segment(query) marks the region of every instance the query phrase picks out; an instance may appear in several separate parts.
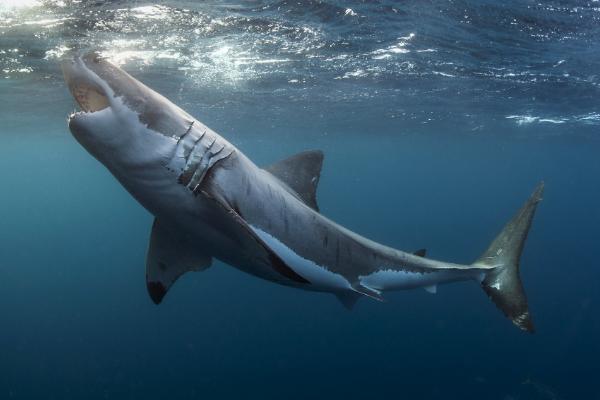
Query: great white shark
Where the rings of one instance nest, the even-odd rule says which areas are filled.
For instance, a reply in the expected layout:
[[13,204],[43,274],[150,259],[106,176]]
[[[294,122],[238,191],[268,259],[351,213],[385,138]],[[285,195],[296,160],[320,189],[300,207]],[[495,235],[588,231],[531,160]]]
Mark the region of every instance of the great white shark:
[[335,223],[319,212],[316,199],[316,191],[323,161],[322,151],[306,151],[267,167],[259,167],[234,145],[180,108],[95,52],[82,55],[72,55],[61,62],[67,87],[82,110],[68,116],[68,126],[77,141],[109,170],[133,197],[155,217],[150,237],[146,263],[147,289],[152,300],[158,305],[176,280],[184,273],[207,269],[215,258],[255,276],[284,285],[312,291],[333,293],[349,309],[363,296],[382,301],[384,292],[422,287],[433,293],[439,284],[470,280],[479,284],[500,310],[522,330],[533,332],[534,328],[519,274],[519,261],[536,207],[542,196],[543,183],[539,184],[528,200],[475,262],[465,265],[426,258],[424,251],[405,252],[374,242]]

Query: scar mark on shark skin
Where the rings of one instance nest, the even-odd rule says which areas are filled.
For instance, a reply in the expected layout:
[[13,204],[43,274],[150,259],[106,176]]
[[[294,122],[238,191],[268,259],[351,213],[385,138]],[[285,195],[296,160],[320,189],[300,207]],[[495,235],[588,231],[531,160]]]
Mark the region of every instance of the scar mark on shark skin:
[[179,137],[179,140],[183,139],[186,136],[190,133],[192,129],[195,122],[196,121],[192,120],[188,128],[184,134]]
[[179,183],[186,185],[188,185],[192,178],[194,173],[195,173],[194,166],[199,164],[204,156],[206,152],[201,150],[200,147],[202,144],[201,142],[205,135],[206,131],[204,131],[197,139],[194,144],[184,155],[186,161],[184,166],[183,171],[179,178]]
[[183,135],[179,140],[173,157],[167,168],[173,171],[179,172],[177,182],[185,186],[194,194],[198,195],[201,185],[210,169],[219,162],[229,157],[234,153],[234,149],[227,145],[227,143],[219,141],[217,135],[206,130],[200,133],[195,133],[190,125],[189,132]]
[[213,141],[210,146],[207,152],[203,155],[199,168],[197,168],[191,179],[189,186],[194,193],[197,193],[199,187],[210,167],[214,165],[214,164],[220,160],[218,159],[211,164],[211,160],[215,159],[221,152],[225,148],[224,144],[218,151],[214,152],[211,151],[215,141]]
[[166,167],[169,171],[182,173],[181,172],[184,168],[180,164],[186,165],[188,161],[189,155],[196,143],[200,141],[206,132],[201,133],[199,137],[195,137],[193,127],[193,120],[186,132],[177,139],[175,148]]
[[194,195],[196,195],[200,194],[201,190],[201,182],[202,184],[204,178],[210,169],[227,158],[233,154],[233,151],[231,152],[225,156],[215,161],[212,165],[208,166],[206,171],[203,176],[201,181],[197,184],[193,190]]
[[193,146],[189,147],[188,149],[184,149],[184,156],[186,160],[186,168],[189,161],[190,163],[190,158],[195,151],[196,147],[200,144],[206,133],[206,131],[203,131],[194,142]]

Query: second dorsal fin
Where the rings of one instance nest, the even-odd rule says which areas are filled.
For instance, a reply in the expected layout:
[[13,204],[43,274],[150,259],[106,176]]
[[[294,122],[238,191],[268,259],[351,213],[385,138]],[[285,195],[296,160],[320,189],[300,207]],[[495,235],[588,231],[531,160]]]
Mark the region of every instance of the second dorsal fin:
[[413,252],[414,255],[421,257],[425,257],[426,255],[426,249],[422,248],[424,249],[420,249]]
[[318,212],[318,207],[316,199],[316,191],[319,180],[324,157],[323,152],[319,150],[312,150],[299,153],[290,157],[275,163],[264,169],[269,172],[283,182],[309,206]]

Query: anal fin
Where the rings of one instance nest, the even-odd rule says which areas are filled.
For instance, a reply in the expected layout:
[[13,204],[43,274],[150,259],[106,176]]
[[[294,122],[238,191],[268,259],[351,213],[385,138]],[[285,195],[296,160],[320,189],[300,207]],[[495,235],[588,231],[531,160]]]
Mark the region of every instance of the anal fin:
[[428,293],[435,294],[437,293],[437,285],[428,285],[430,286],[425,286],[424,288]]
[[159,221],[155,219],[152,228],[146,262],[146,280],[148,293],[155,304],[159,304],[162,300],[172,285],[180,276],[189,271],[200,271],[209,267],[212,261],[212,257],[204,252],[176,231],[166,229]]

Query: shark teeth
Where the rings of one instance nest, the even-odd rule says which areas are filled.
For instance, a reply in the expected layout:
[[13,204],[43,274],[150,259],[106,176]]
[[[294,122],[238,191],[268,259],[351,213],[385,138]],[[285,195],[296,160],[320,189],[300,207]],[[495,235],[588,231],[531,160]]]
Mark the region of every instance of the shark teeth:
[[69,122],[74,118],[84,115],[90,115],[102,110],[95,111],[91,111],[79,110],[74,109],[67,117],[67,122]]

